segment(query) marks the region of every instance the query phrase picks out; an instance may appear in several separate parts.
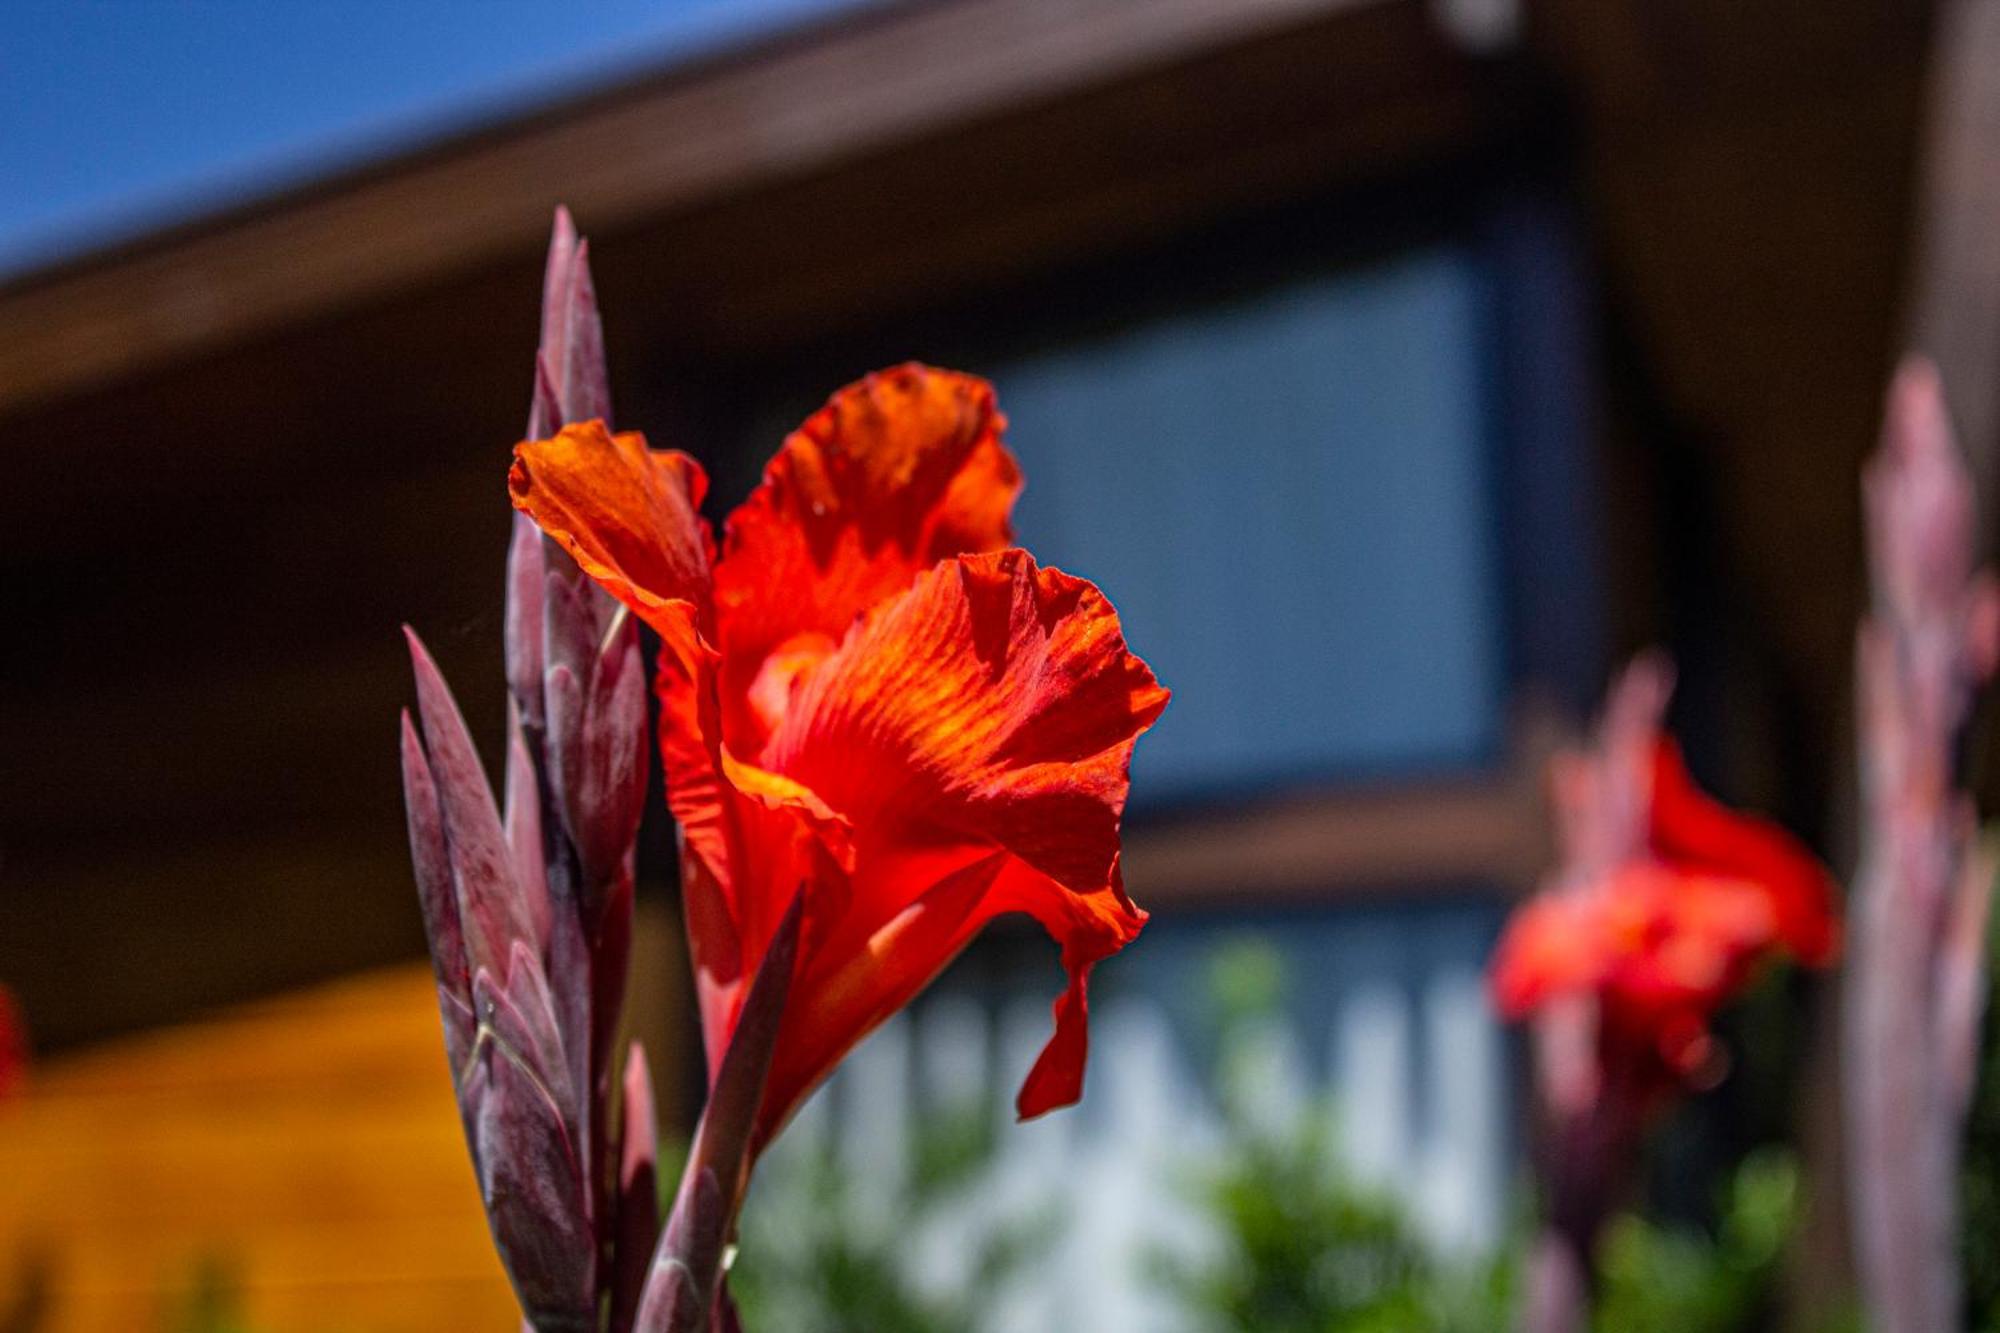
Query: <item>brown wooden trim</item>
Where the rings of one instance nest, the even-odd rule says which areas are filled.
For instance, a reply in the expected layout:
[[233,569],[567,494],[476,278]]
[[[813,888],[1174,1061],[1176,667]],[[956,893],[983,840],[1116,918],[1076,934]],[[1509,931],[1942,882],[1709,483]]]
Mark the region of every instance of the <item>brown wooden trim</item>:
[[601,230],[828,166],[922,136],[1329,15],[1384,7],[1386,0],[953,0],[945,4],[893,6],[824,28],[811,41],[788,40],[484,134],[331,188],[321,187],[148,247],[0,289],[0,409],[113,378],[152,364],[539,246],[552,202],[564,198]]
[[1122,857],[1128,886],[1139,903],[1150,908],[1300,901],[1321,902],[1368,894],[1489,886],[1508,894],[1526,893],[1547,864],[1547,820],[1539,786],[1523,771],[1442,780],[1400,788],[1358,790],[1292,798],[1128,832]]

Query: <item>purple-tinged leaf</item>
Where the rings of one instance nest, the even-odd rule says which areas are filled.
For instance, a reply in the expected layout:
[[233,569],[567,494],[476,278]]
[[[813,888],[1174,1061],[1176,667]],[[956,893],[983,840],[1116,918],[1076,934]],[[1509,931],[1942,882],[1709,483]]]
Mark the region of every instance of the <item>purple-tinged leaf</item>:
[[[1986,961],[1988,928],[1996,877],[2000,877],[2000,846],[1970,834],[1957,892],[1940,942],[1936,984],[1939,1069],[1936,1076],[1946,1091],[1947,1104],[1955,1124],[1962,1123],[1970,1107],[1978,1073],[1980,1030],[1985,1011],[1989,979]],[[1963,810],[1968,827],[1977,819],[1968,800]]]
[[[586,736],[585,688],[576,670],[566,664],[551,664],[544,676],[544,697],[547,711],[546,758],[549,765],[550,785],[558,800],[558,813],[565,835],[582,850],[578,834],[577,800],[574,793],[585,765],[583,754]],[[592,879],[590,863],[586,857],[586,879]]]
[[668,1260],[655,1270],[655,1276],[634,1326],[636,1333],[699,1333],[702,1321],[702,1303],[698,1293],[699,1281],[686,1264],[676,1260]]
[[604,1078],[604,1094],[608,1095],[612,1053],[615,1047],[630,962],[634,889],[631,860],[629,856],[607,884],[603,885],[597,903],[596,932],[591,944],[591,968],[595,981],[592,1030],[592,1060]]
[[647,690],[638,624],[622,606],[617,609],[598,658],[589,740],[594,778],[600,790],[596,835],[605,845],[596,853],[608,862],[624,857],[635,843],[644,808],[646,788],[647,731],[646,726]]
[[[804,894],[797,893],[774,934],[714,1078],[674,1205],[654,1260],[637,1327],[644,1333],[706,1333],[705,1325],[721,1278],[720,1262],[747,1184],[751,1140],[795,966],[804,912]],[[685,1310],[682,1293],[691,1288],[696,1302],[691,1312]],[[692,1323],[671,1322],[669,1317],[696,1320]]]
[[715,1170],[726,1187],[731,1214],[740,1203],[747,1180],[752,1137],[793,976],[804,917],[805,894],[796,892],[768,947],[717,1071],[690,1155],[690,1163]]
[[477,1022],[465,995],[449,990],[440,984],[438,992],[447,1055],[455,1090],[466,1074],[476,1040]]
[[558,204],[553,218],[551,239],[546,260],[542,300],[540,353],[548,356],[552,366],[561,366],[560,358],[550,354],[567,345],[567,324],[571,306],[570,289],[579,237],[573,218],[566,206]]
[[550,544],[545,550],[543,643],[544,689],[548,672],[566,666],[581,680],[589,674],[611,614],[610,607],[598,599],[598,589],[588,580],[567,554]]
[[487,967],[504,976],[508,948],[513,940],[534,938],[532,925],[513,878],[512,857],[488,781],[458,708],[437,667],[415,632],[406,627],[429,765],[439,798],[454,873],[469,967]]
[[706,1333],[707,1318],[720,1278],[721,1260],[726,1246],[732,1211],[724,1202],[724,1189],[713,1168],[698,1168],[691,1162],[682,1182],[673,1215],[656,1257],[634,1327],[636,1333]]
[[407,820],[412,859],[435,977],[441,989],[462,997],[468,993],[468,969],[443,815],[432,773],[408,710],[400,716],[401,758]]
[[537,359],[546,365],[551,391],[545,394],[539,382],[530,419],[530,435],[544,439],[566,422],[600,419],[610,421],[611,409],[600,317],[589,267],[588,243],[580,239],[567,209],[557,208],[544,278],[541,340]]
[[646,743],[645,726],[646,692],[636,622],[620,607],[612,620],[601,652],[594,650],[580,674],[567,664],[552,664],[544,687],[551,719],[548,753],[566,831],[577,849],[589,882],[597,886],[614,881],[628,864],[644,803]]
[[517,510],[513,515],[508,557],[504,636],[506,673],[511,693],[527,729],[539,733],[543,726],[541,690],[543,670],[542,649],[543,587],[547,569],[543,554],[544,538],[534,521]]
[[1976,501],[1970,473],[1958,450],[1935,367],[1914,356],[1901,365],[1889,393],[1880,450],[1864,470],[1863,486],[1870,567],[1877,616],[1899,626],[1933,618],[1950,619],[1962,608],[1975,568]]
[[568,1136],[581,1149],[580,1100],[553,1007],[554,1002],[538,962],[523,943],[513,945],[509,976],[504,984],[483,968],[473,978],[473,1007],[481,1029],[532,1073],[559,1111]]
[[714,1304],[712,1324],[712,1333],[744,1333],[741,1318],[728,1286],[726,1273],[718,1288]]
[[591,1040],[592,1017],[600,990],[613,982],[622,988],[626,975],[609,978],[600,977],[577,905],[573,858],[565,858],[563,863],[551,865],[550,895],[553,908],[551,934],[547,949],[548,963],[544,976],[552,994],[559,1028],[564,1033],[573,1084],[582,1090],[596,1087]]
[[531,404],[528,437],[538,439],[551,437],[562,424],[561,381],[569,303],[568,291],[577,240],[576,229],[566,208],[557,207],[545,266],[539,342],[536,358],[536,380]]
[[568,421],[604,420],[608,425],[612,415],[601,323],[590,269],[588,240],[580,240],[572,257],[562,367],[562,411]]
[[636,1315],[659,1231],[656,1172],[657,1134],[654,1099],[647,1061],[642,1047],[635,1041],[630,1047],[623,1075],[617,1228],[614,1237],[611,1333],[629,1333]]
[[596,1253],[578,1156],[563,1127],[561,1116],[541,1083],[513,1054],[490,1039],[482,1041],[483,1082],[472,1117],[480,1182],[493,1236],[523,1309],[538,1333],[583,1333],[596,1327]]
[[538,353],[535,363],[535,381],[529,420],[528,439],[548,439],[555,434],[563,423],[559,389],[556,380],[557,371],[550,363],[547,355]]
[[532,758],[528,750],[518,706],[510,700],[507,781],[507,810],[505,829],[512,854],[516,883],[529,921],[533,929],[533,943],[538,954],[546,949],[551,928],[551,912],[542,825],[542,794]]

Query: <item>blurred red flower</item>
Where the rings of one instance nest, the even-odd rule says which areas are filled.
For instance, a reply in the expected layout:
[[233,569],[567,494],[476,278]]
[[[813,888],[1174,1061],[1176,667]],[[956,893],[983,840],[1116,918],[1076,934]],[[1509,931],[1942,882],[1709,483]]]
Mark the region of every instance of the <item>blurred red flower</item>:
[[1017,1098],[1024,1118],[1078,1098],[1086,1053],[1086,981],[1092,966],[1136,936],[1147,917],[1123,891],[1118,831],[1134,740],[1164,708],[1168,693],[1126,647],[1114,609],[1095,588],[1010,547],[1009,513],[1021,485],[989,384],[971,376],[907,364],[845,387],[785,441],[754,493],[727,521],[719,554],[697,512],[707,483],[696,462],[591,422],[518,447],[509,486],[515,503],[664,640],[658,685],[668,801],[683,831],[683,892],[712,1079],[748,990],[794,895],[805,894],[799,955],[752,1141],[759,1151],[851,1047],[920,991],[996,915],[1031,914],[1060,944],[1069,984],[1055,1004],[1055,1031]]
[[0,985],[0,1101],[4,1101],[20,1091],[25,1083],[28,1064],[28,1050],[26,1030],[17,1002],[6,987]]
[[1666,692],[1664,667],[1643,659],[1617,687],[1596,747],[1558,760],[1554,785],[1565,861],[1554,882],[1517,910],[1500,939],[1489,978],[1497,1008],[1512,1021],[1581,1001],[1594,1009],[1599,1066],[1668,1084],[1696,1076],[1715,1053],[1707,1025],[1713,1013],[1742,989],[1761,963],[1785,953],[1813,967],[1830,963],[1838,950],[1839,930],[1830,875],[1795,838],[1771,822],[1732,811],[1695,787],[1676,744],[1658,729]]

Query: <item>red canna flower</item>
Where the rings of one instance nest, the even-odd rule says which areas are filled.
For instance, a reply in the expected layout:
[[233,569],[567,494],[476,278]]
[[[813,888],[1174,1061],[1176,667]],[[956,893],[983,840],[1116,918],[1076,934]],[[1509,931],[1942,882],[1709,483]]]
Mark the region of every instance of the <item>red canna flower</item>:
[[0,1101],[5,1101],[20,1092],[26,1080],[28,1061],[28,1048],[26,1032],[17,1003],[6,987],[0,985]]
[[1712,1054],[1708,1018],[1743,987],[1761,963],[1783,953],[1815,967],[1831,963],[1840,943],[1830,875],[1792,836],[1768,821],[1730,811],[1695,787],[1676,744],[1659,729],[1667,691],[1665,667],[1643,659],[1618,683],[1595,749],[1558,762],[1555,787],[1565,862],[1554,883],[1518,909],[1501,938],[1491,972],[1492,993],[1503,1016],[1516,1020],[1582,999],[1595,1007],[1599,1064],[1662,1087],[1696,1074]]
[[669,804],[683,831],[683,890],[711,1080],[733,1035],[750,984],[796,896],[803,900],[797,959],[750,1145],[754,1156],[853,1045],[917,994],[995,916],[1027,912],[1060,943],[1068,983],[1055,1005],[1055,1032],[1018,1095],[1024,1118],[1078,1098],[1086,1054],[1086,981],[1093,965],[1135,937],[1147,918],[1125,893],[1119,868],[1119,828],[1134,740],[1161,712],[1168,694],[1126,646],[1114,610],[1097,589],[1010,547],[1009,513],[1022,482],[988,383],[967,375],[906,364],[844,388],[785,441],[754,493],[727,521],[719,552],[698,515],[706,480],[693,460],[591,422],[518,447],[510,482],[513,499],[600,584],[663,636],[658,688]]

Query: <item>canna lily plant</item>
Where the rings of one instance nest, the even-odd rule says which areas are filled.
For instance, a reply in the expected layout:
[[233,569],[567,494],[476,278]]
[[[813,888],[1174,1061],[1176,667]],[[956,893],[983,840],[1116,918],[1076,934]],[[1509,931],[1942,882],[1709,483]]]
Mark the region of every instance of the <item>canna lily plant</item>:
[[[1028,913],[1059,943],[1067,981],[1054,1004],[1054,1032],[1016,1099],[1023,1118],[1074,1102],[1083,1088],[1089,972],[1144,926],[1119,874],[1119,830],[1133,745],[1168,696],[1124,642],[1116,614],[1098,590],[1011,547],[1009,512],[1022,483],[990,385],[963,374],[906,364],[844,388],[788,439],[716,542],[700,514],[706,477],[692,458],[613,431],[586,250],[560,213],[549,268],[529,440],[517,447],[508,485],[517,514],[508,575],[509,764],[505,802],[493,800],[442,680],[412,635],[422,729],[404,720],[404,756],[412,841],[459,1097],[495,1240],[533,1329],[689,1330],[734,1327],[724,1262],[753,1165],[800,1104],[864,1036],[911,1000],[997,915]],[[639,623],[660,637],[655,688],[667,800],[681,833],[682,892],[708,1067],[709,1095],[669,1218],[654,1216],[652,1093],[637,1049],[617,1074],[613,1041],[629,952],[633,848],[645,778]]]
[[[506,662],[509,698],[505,798],[496,804],[462,716],[417,635],[408,632],[420,718],[402,717],[402,763],[412,855],[439,995],[447,1053],[490,1229],[529,1326],[546,1332],[631,1327],[658,1233],[651,1087],[643,1054],[635,1048],[620,1069],[614,1044],[624,995],[631,922],[635,843],[645,790],[645,683],[637,625],[521,519],[514,524],[507,565]],[[547,433],[569,418],[603,418],[610,408],[586,248],[560,214],[549,258],[528,433]]]
[[1786,954],[1811,967],[1830,964],[1841,944],[1831,877],[1791,835],[1767,821],[1732,812],[1697,789],[1662,721],[1672,681],[1664,661],[1648,656],[1633,663],[1614,685],[1592,746],[1557,758],[1551,774],[1561,860],[1550,881],[1512,916],[1497,947],[1489,978],[1495,1003],[1504,1018],[1530,1021],[1537,1089],[1547,1119],[1542,1160],[1547,1222],[1530,1260],[1522,1324],[1533,1333],[1571,1333],[1586,1327],[1596,1242],[1644,1126],[1679,1090],[1714,1080],[1723,1059],[1708,1022],[1769,960]]
[[1980,693],[2000,663],[2000,584],[1976,563],[1976,492],[1951,430],[1938,375],[1928,363],[1912,358],[1891,387],[1879,453],[1866,470],[1863,487],[1872,598],[1856,642],[1863,836],[1851,901],[1858,929],[1847,984],[1843,1062],[1851,1214],[1862,1294],[1873,1328],[1904,1333],[1959,1326],[1963,1315],[1958,1253],[1960,1143],[1973,1090],[1986,988],[1986,927],[1997,863],[1976,839],[1976,813],[1959,771],[1958,750]]

